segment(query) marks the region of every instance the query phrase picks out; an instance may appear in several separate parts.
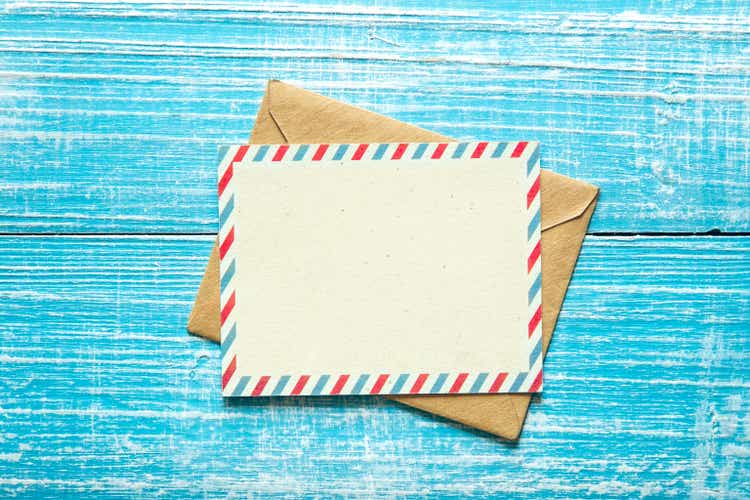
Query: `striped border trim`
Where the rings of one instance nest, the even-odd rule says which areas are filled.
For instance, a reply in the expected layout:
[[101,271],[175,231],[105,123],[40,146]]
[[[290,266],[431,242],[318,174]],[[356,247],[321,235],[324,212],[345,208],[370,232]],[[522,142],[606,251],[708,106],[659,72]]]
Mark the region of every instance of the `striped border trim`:
[[[222,367],[222,391],[224,396],[285,396],[348,395],[510,393],[538,392],[542,390],[541,220],[540,189],[540,159],[538,143],[524,142],[448,142],[444,143],[322,144],[245,145],[229,147],[219,165],[219,198],[220,308]],[[237,297],[233,282],[236,264],[234,251],[235,227],[233,219],[234,193],[231,181],[236,167],[255,163],[384,160],[462,159],[468,160],[481,158],[518,159],[525,168],[525,186],[524,207],[527,213],[527,237],[528,319],[526,332],[529,342],[529,371],[517,373],[499,372],[466,373],[340,374],[264,376],[236,376],[237,356],[232,347],[237,334],[234,313]]]
[[526,264],[527,270],[528,292],[527,331],[529,343],[529,371],[517,375],[510,392],[538,392],[542,390],[543,349],[542,324],[541,222],[541,195],[540,191],[541,173],[540,151],[538,143],[519,142],[514,145],[509,157],[521,159],[526,166],[525,205],[528,223],[527,230],[527,254]]
[[[222,360],[222,387],[224,396],[230,383],[236,386],[238,377],[234,377],[238,359],[232,349],[236,336],[237,331],[234,311],[237,299],[237,294],[234,284],[234,276],[236,267],[234,242],[235,238],[235,227],[233,218],[234,204],[234,193],[232,179],[236,167],[246,156],[250,147],[245,145],[229,147],[219,165],[219,180],[218,184],[219,204],[219,218],[220,222],[219,235],[220,277],[220,329]],[[238,387],[234,387],[232,391],[236,391]]]

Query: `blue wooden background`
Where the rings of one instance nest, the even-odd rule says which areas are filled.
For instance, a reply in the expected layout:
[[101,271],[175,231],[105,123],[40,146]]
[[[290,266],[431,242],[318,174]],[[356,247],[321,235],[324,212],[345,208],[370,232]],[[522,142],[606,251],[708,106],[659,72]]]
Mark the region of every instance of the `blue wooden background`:
[[[5,2],[0,13],[0,497],[264,497],[272,495],[597,497],[601,496],[750,498],[750,6],[740,1],[481,2],[421,0],[283,3],[68,2]],[[520,443],[511,444],[379,398],[306,399],[225,403],[220,396],[218,347],[185,333],[185,324],[217,227],[215,156],[217,145],[246,141],[267,78],[278,78],[459,138],[536,139],[545,143],[545,167],[600,185],[602,192],[547,358],[544,395],[535,398]]]

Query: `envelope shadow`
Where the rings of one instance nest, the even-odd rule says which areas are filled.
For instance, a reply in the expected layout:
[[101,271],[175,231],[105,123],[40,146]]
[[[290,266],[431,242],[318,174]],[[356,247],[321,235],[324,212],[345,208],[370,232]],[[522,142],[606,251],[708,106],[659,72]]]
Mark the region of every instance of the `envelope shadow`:
[[[510,449],[514,449],[518,447],[519,442],[509,440],[437,415],[390,400],[381,396],[335,396],[331,397],[319,396],[291,397],[240,397],[224,398],[224,407],[234,409],[272,407],[318,408],[359,408],[357,409],[395,407],[402,411],[410,412],[417,418],[421,418],[442,425],[446,425],[477,437],[490,440]],[[537,399],[536,395],[532,400],[532,405]]]

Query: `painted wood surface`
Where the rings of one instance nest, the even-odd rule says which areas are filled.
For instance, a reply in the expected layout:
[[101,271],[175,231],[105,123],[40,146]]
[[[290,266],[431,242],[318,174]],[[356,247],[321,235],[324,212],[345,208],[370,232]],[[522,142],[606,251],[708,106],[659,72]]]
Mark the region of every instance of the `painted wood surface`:
[[219,387],[219,354],[216,345],[185,334],[184,326],[212,238],[202,237],[8,237],[0,239],[0,339],[0,496],[93,492],[104,495],[244,496],[248,493],[396,495],[446,494],[451,495],[512,493],[529,497],[622,495],[747,497],[750,468],[750,402],[748,316],[750,312],[750,238],[587,238],[545,367],[545,392],[533,404],[520,443],[513,446],[376,397],[222,402]]
[[343,5],[335,2],[260,3],[240,8],[228,3],[189,4],[164,2],[6,2],[0,21],[0,232],[216,232],[215,153],[218,144],[243,142],[248,136],[267,78],[279,78],[462,139],[535,139],[544,143],[544,166],[602,186],[601,200],[590,230],[597,232],[749,231],[750,149],[750,9],[741,2],[552,2],[485,2],[414,0]]
[[[563,1],[546,2],[389,0],[375,2],[262,2],[242,6],[221,2],[4,2],[0,14],[0,497],[230,497],[305,496],[688,497],[750,498],[750,491],[750,198],[750,7],[743,2]],[[520,443],[511,444],[376,397],[223,402],[220,396],[218,347],[185,334],[185,324],[217,226],[215,162],[217,145],[246,140],[267,78],[279,78],[462,139],[537,139],[545,143],[544,166],[599,185],[603,191],[545,364],[545,391],[533,404]],[[737,236],[690,236],[714,228]],[[671,236],[610,237],[612,232]]]

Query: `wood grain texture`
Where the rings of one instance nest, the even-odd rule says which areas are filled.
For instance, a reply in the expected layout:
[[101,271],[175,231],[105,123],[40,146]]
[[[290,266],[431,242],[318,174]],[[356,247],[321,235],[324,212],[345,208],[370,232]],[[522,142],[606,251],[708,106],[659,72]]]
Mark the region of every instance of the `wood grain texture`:
[[[459,138],[542,140],[546,168],[600,185],[602,192],[591,232],[750,231],[750,6],[744,2],[556,1],[551,2],[387,0],[346,4],[322,1],[235,3],[151,1],[52,1],[4,3],[0,15],[0,233],[103,233],[98,237],[0,235],[0,497],[176,497],[356,496],[673,497],[750,498],[750,364],[750,237],[588,237],[545,366],[545,391],[533,404],[520,444],[509,444],[377,397],[225,402],[220,397],[218,347],[185,334],[184,327],[217,226],[215,160],[218,145],[246,141],[267,78],[280,79]],[[108,233],[145,233],[139,237]]]
[[544,143],[544,166],[601,186],[602,192],[591,232],[750,230],[750,27],[750,9],[742,2],[553,2],[527,1],[521,11],[515,2],[441,2],[415,0],[356,4],[262,2],[241,8],[228,3],[112,2],[6,2],[0,22],[0,232],[108,232],[212,233],[217,229],[214,156],[218,145],[246,140],[267,78],[279,78],[459,138],[535,139]]
[[196,496],[263,497],[270,493],[293,495],[488,495],[548,498],[562,496],[748,497],[750,386],[748,375],[750,295],[750,238],[587,238],[545,367],[545,391],[533,404],[520,444],[510,445],[379,398],[358,397],[222,402],[219,389],[219,350],[215,345],[185,334],[184,326],[212,237],[2,237],[0,241],[0,496],[74,496],[82,491],[102,496]]

